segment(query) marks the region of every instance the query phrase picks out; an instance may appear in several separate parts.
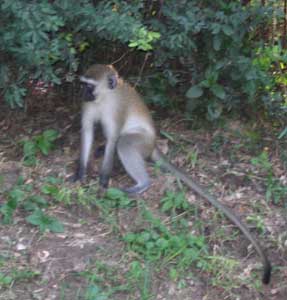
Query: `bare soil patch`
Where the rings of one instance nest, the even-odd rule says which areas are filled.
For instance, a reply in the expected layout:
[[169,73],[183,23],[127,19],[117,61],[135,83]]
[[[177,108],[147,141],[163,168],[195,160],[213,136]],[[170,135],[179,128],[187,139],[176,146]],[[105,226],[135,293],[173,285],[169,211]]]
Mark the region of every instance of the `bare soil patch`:
[[[95,206],[86,206],[77,201],[79,196],[72,196],[73,200],[70,205],[49,197],[50,204],[46,211],[64,224],[64,233],[41,232],[25,220],[27,214],[21,209],[16,210],[12,224],[0,224],[0,272],[5,275],[13,274],[15,279],[8,285],[0,287],[0,300],[61,299],[179,299],[183,300],[250,299],[287,300],[287,270],[286,199],[275,204],[266,200],[262,174],[255,172],[249,160],[265,149],[269,153],[275,174],[286,185],[286,170],[280,158],[281,147],[272,132],[265,128],[259,146],[246,147],[244,137],[250,126],[239,121],[230,121],[224,128],[211,130],[204,129],[196,130],[189,129],[187,123],[177,116],[165,119],[156,125],[175,138],[169,141],[161,135],[159,142],[161,149],[172,154],[173,162],[187,171],[198,182],[205,186],[244,220],[249,216],[259,215],[265,232],[260,232],[252,222],[250,228],[267,250],[274,266],[271,284],[265,287],[260,286],[261,268],[258,257],[241,234],[235,234],[235,228],[213,208],[192,192],[186,191],[187,200],[197,207],[197,214],[190,218],[190,229],[199,219],[209,247],[209,255],[218,255],[238,261],[239,265],[232,271],[231,276],[250,278],[248,283],[237,286],[227,285],[225,281],[220,282],[220,276],[211,270],[202,271],[191,265],[185,276],[181,274],[177,280],[172,280],[169,274],[150,265],[147,283],[148,294],[144,295],[139,286],[129,287],[133,280],[127,276],[130,266],[130,262],[138,255],[128,250],[122,238],[129,231],[142,228],[143,224],[140,219],[139,201],[143,200],[152,213],[164,221],[169,217],[160,211],[160,201],[167,190],[178,190],[177,180],[171,175],[161,173],[152,166],[147,167],[154,178],[151,188],[142,196],[135,199],[136,205],[128,208],[113,208],[111,219]],[[7,192],[16,184],[18,176],[22,175],[26,183],[32,183],[35,190],[40,189],[47,176],[54,176],[64,179],[63,186],[68,189],[75,189],[76,184],[72,184],[67,180],[73,172],[79,152],[79,114],[63,108],[51,108],[48,112],[33,111],[29,113],[2,111],[0,118],[0,171],[3,181],[0,197],[0,206],[7,201]],[[39,163],[33,167],[24,166],[22,147],[18,142],[24,138],[30,138],[44,129],[57,129],[61,133],[52,152],[47,156],[38,156]],[[94,273],[96,281],[103,290],[114,290],[111,296],[100,295],[96,298],[89,298],[88,291]],[[111,185],[118,187],[131,183],[121,167],[116,167]],[[97,168],[99,160],[93,161],[87,185],[97,185]],[[117,291],[112,289],[121,286]],[[21,276],[21,270],[26,274]]]

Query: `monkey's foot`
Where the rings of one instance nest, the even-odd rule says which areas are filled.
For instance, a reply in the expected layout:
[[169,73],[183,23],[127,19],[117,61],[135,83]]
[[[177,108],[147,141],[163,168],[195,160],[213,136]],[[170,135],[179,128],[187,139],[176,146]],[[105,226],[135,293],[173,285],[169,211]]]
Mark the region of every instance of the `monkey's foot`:
[[101,174],[99,180],[100,186],[104,188],[108,188],[110,176],[109,175],[105,175]]
[[149,188],[150,184],[150,182],[143,184],[138,184],[129,188],[125,188],[121,189],[122,191],[127,193],[130,194],[140,194],[144,192]]
[[69,177],[68,180],[69,182],[74,183],[78,181],[83,181],[85,176],[84,175],[83,173],[77,172],[77,173]]

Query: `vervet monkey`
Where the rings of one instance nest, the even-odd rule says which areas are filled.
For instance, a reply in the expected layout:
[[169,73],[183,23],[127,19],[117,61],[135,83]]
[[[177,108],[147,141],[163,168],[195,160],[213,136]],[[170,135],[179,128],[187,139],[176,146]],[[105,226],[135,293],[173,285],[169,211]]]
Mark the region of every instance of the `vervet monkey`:
[[90,67],[80,79],[84,86],[84,98],[85,102],[82,109],[81,150],[79,167],[75,175],[74,180],[82,180],[85,175],[94,137],[94,126],[97,122],[101,124],[106,141],[103,162],[99,173],[100,185],[106,188],[108,184],[113,165],[114,158],[116,150],[125,170],[135,182],[134,186],[124,189],[127,193],[141,193],[148,189],[151,182],[145,166],[145,160],[150,159],[155,162],[159,162],[163,167],[173,173],[189,187],[225,214],[243,233],[252,244],[261,258],[264,266],[264,271],[262,280],[265,284],[269,283],[271,275],[271,265],[264,251],[248,229],[233,212],[208,193],[197,184],[193,182],[187,174],[170,163],[156,146],[156,133],[154,124],[148,109],[135,89],[131,87],[128,83],[119,78],[117,71],[110,65],[102,65],[98,64]]

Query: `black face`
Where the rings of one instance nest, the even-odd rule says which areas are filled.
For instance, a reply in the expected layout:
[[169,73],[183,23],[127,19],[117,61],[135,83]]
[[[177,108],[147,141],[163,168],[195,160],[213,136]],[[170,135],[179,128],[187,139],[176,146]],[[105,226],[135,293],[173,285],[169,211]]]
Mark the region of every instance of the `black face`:
[[86,101],[94,101],[96,97],[95,96],[93,93],[95,88],[95,86],[94,85],[90,83],[82,82],[82,96],[85,102]]
[[115,89],[117,85],[117,80],[116,76],[112,74],[113,75],[109,75],[108,78],[108,87],[111,89]]

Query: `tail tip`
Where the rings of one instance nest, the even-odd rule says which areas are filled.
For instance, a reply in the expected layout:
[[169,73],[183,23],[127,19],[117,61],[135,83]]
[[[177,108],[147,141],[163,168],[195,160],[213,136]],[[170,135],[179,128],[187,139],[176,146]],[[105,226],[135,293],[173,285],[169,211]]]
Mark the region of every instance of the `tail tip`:
[[272,268],[270,263],[269,263],[264,267],[264,271],[262,279],[263,284],[269,284],[271,277],[271,272]]

